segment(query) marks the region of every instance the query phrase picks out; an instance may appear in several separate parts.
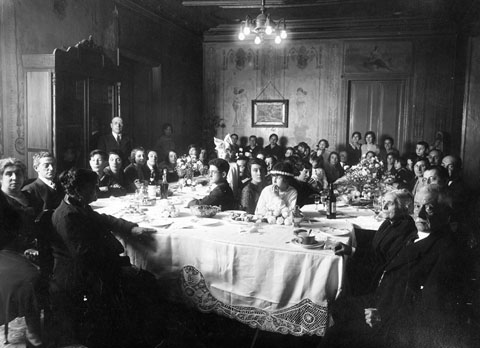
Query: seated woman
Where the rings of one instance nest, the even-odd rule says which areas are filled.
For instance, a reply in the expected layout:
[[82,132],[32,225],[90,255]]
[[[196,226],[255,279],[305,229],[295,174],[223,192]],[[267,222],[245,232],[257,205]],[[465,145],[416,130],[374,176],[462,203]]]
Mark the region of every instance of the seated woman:
[[[383,206],[379,216],[385,220],[380,226],[374,235],[371,244],[359,245],[351,259],[349,273],[353,287],[358,286],[358,289],[353,289],[355,293],[366,293],[372,291],[374,286],[377,284],[386,264],[397,254],[399,249],[404,245],[407,239],[415,229],[415,224],[410,214],[413,214],[413,197],[409,191],[405,189],[399,189],[386,193],[383,199]],[[351,247],[342,243],[338,243],[335,248],[336,255],[351,255],[353,251]]]
[[147,159],[145,167],[145,171],[147,175],[148,181],[153,180],[156,184],[162,178],[162,174],[159,169],[157,161],[158,161],[158,159],[157,152],[153,150],[149,150],[145,153],[147,153]]
[[313,159],[311,160],[312,166],[312,173],[311,177],[309,181],[310,185],[316,190],[319,191],[326,190],[328,187],[328,182],[327,177],[325,171],[323,167],[323,161],[322,157],[318,157],[317,159]]
[[108,166],[104,168],[104,172],[112,178],[112,182],[109,188],[113,196],[121,196],[127,193],[131,193],[135,192],[136,187],[133,183],[129,185],[126,183],[123,170],[123,164],[120,155],[117,151],[113,150],[108,153]]
[[247,169],[251,179],[246,186],[242,190],[240,202],[241,208],[245,210],[248,214],[254,214],[257,204],[259,198],[262,191],[265,186],[265,176],[267,168],[264,161],[257,158],[253,158],[248,162]]
[[395,153],[391,152],[386,155],[386,161],[384,164],[384,174],[390,176],[394,177],[396,172],[395,167],[395,162],[398,157]]
[[309,181],[311,177],[312,165],[308,162],[298,159],[295,164],[296,173],[295,174],[295,179],[292,184],[297,191],[297,205],[300,207],[304,206],[304,205],[313,203],[314,201],[313,195],[318,193],[319,191],[309,184]]
[[[107,154],[102,150],[94,150],[90,152],[90,158],[89,163],[91,170],[97,174],[98,178],[97,196],[100,198],[110,197],[114,193],[110,189],[111,187],[116,185],[115,179],[105,172],[105,170],[107,163]],[[125,192],[122,193],[125,194]]]
[[[31,347],[42,347],[40,315],[40,309],[36,291],[38,289],[40,274],[38,268],[25,257],[24,253],[34,246],[34,210],[31,206],[27,194],[21,190],[26,174],[26,167],[22,162],[14,158],[0,159],[0,180],[1,184],[0,201],[0,292],[0,305],[5,306],[9,305],[8,318],[3,317],[4,311],[0,311],[0,324],[6,324],[17,316],[25,316],[27,329],[26,333],[27,345]],[[9,304],[1,302],[9,299]]]
[[278,162],[273,168],[271,172],[272,178],[272,185],[267,186],[263,189],[258,201],[255,214],[260,215],[266,215],[268,211],[275,210],[281,210],[285,207],[292,211],[295,209],[297,200],[297,190],[292,186],[294,178],[294,169],[290,163],[282,162]]
[[188,203],[188,207],[195,205],[210,205],[221,206],[222,211],[227,210],[235,209],[236,204],[234,198],[233,193],[226,179],[230,167],[228,162],[222,159],[218,158],[209,161],[209,168],[210,182],[214,187],[210,194],[200,200],[196,199],[193,200]]
[[60,180],[66,192],[66,196],[52,216],[52,222],[55,233],[52,244],[55,266],[50,285],[50,290],[56,327],[65,343],[78,342],[91,347],[129,347],[142,342],[145,347],[153,346],[154,342],[148,341],[150,327],[157,318],[155,293],[157,289],[153,277],[143,271],[132,267],[128,258],[120,256],[125,250],[111,231],[132,243],[139,242],[140,238],[156,231],[144,228],[125,220],[94,212],[89,204],[96,199],[97,174],[90,170],[73,168],[62,174]]
[[167,156],[164,161],[160,163],[159,168],[162,173],[164,169],[167,169],[167,181],[170,182],[176,182],[180,179],[179,178],[176,168],[177,164],[177,155],[175,151],[171,150],[170,149]]
[[231,138],[227,133],[225,140],[214,138],[215,148],[218,158],[223,159],[229,163],[229,167],[228,173],[226,179],[231,188],[235,198],[238,201],[241,192],[238,188],[239,176],[239,172],[237,163],[235,162],[231,152]]
[[325,166],[325,170],[328,182],[331,183],[335,182],[337,180],[342,177],[345,173],[344,169],[341,166],[339,160],[339,156],[337,152],[331,152],[328,158],[328,162]]
[[134,183],[138,187],[140,184],[149,179],[149,176],[145,166],[146,161],[144,148],[140,147],[133,149],[129,158],[131,163],[124,170],[125,179],[128,184]]

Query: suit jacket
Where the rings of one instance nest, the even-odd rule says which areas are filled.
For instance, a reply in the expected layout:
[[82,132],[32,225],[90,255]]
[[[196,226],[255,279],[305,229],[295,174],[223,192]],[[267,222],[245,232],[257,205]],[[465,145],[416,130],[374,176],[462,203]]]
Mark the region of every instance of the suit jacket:
[[114,150],[118,151],[123,162],[123,166],[126,167],[129,162],[129,157],[131,153],[132,147],[132,142],[131,138],[124,134],[122,134],[120,144],[118,144],[112,133],[108,133],[99,137],[97,148],[104,151],[108,153],[109,151]]
[[46,184],[38,177],[35,181],[29,184],[22,188],[22,191],[28,192],[29,196],[31,199],[30,203],[34,210],[36,215],[40,214],[43,210],[48,209],[56,209],[64,197],[64,193],[63,189],[59,183],[55,181],[55,189],[51,188]]
[[216,186],[210,193],[209,195],[200,200],[193,200],[189,202],[188,206],[197,205],[212,205],[221,206],[222,211],[227,210],[235,209],[235,202],[233,192],[228,183],[225,181]]
[[55,233],[52,243],[53,253],[55,261],[53,280],[56,289],[71,292],[81,291],[85,289],[91,290],[100,283],[105,287],[113,286],[123,264],[123,260],[119,255],[124,251],[122,246],[110,231],[117,233],[125,238],[129,236],[132,228],[137,225],[125,220],[116,218],[112,216],[94,212],[90,206],[83,206],[65,197],[53,214],[52,221]]
[[375,293],[375,307],[379,309],[382,319],[388,325],[412,326],[411,320],[415,317],[418,321],[414,325],[420,324],[429,325],[438,320],[444,321],[455,316],[450,312],[455,306],[456,297],[462,292],[462,260],[457,245],[453,239],[452,232],[447,226],[431,233],[428,237],[415,243],[407,243],[387,265]]

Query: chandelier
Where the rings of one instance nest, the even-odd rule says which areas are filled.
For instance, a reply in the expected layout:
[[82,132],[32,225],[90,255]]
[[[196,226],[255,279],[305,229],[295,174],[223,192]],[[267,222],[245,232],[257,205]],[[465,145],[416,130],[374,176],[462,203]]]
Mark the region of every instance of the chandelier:
[[282,40],[287,38],[286,23],[284,18],[274,21],[266,11],[265,4],[265,0],[262,0],[261,9],[260,8],[261,13],[254,19],[253,19],[247,15],[246,19],[242,23],[238,35],[238,39],[244,41],[247,37],[255,35],[254,44],[261,44],[266,39],[274,37],[274,41],[276,44],[280,44]]

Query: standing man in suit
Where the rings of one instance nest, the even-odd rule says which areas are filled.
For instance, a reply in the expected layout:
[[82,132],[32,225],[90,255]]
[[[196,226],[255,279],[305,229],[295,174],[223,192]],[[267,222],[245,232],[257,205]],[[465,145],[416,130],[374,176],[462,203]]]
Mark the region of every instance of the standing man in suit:
[[111,122],[110,127],[111,125],[112,132],[108,134],[104,135],[99,138],[97,149],[102,150],[108,153],[113,150],[117,151],[120,155],[125,167],[129,164],[128,158],[132,149],[132,142],[130,138],[126,135],[122,133],[123,129],[123,122],[122,118],[118,117],[114,117]]
[[40,152],[33,155],[33,168],[38,174],[37,179],[31,183],[23,187],[22,191],[27,191],[33,201],[32,203],[36,216],[46,209],[56,209],[63,198],[64,194],[63,190],[56,180],[56,161],[53,155],[49,152]]

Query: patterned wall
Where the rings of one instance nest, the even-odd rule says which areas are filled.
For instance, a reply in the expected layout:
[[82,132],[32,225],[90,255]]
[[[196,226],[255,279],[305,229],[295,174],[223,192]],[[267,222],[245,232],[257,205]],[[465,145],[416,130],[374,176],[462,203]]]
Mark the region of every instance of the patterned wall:
[[[223,119],[223,127],[217,128],[218,137],[234,132],[241,136],[258,135],[267,143],[269,134],[274,132],[288,139],[288,145],[295,145],[302,140],[313,146],[322,138],[328,139],[332,147],[344,145],[347,139],[348,79],[369,79],[376,80],[401,78],[407,81],[402,125],[408,130],[402,142],[405,151],[413,151],[415,143],[420,140],[433,141],[436,132],[440,130],[459,138],[461,130],[451,122],[453,107],[453,71],[455,59],[455,38],[451,36],[367,39],[310,39],[291,41],[279,47],[269,43],[259,46],[244,42],[204,43],[204,117],[215,115]],[[252,128],[252,117],[251,102],[255,99],[282,99],[289,99],[289,119],[287,128],[274,127],[262,128]]]

